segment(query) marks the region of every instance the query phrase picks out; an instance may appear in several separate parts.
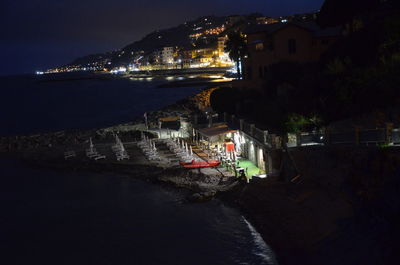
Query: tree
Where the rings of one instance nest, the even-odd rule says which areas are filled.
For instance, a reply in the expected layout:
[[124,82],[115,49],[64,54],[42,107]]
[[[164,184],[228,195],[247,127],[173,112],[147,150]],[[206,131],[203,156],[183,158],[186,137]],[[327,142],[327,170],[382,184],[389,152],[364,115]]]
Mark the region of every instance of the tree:
[[241,79],[242,75],[241,69],[240,65],[247,51],[246,39],[242,33],[237,31],[235,31],[228,34],[228,39],[226,43],[226,46],[225,51],[229,53],[229,57],[236,63],[238,78]]
[[381,1],[379,0],[325,0],[325,1],[321,8],[318,20],[319,24],[323,27],[337,26],[346,24],[351,22],[356,16],[361,15],[365,13],[371,13],[380,5]]

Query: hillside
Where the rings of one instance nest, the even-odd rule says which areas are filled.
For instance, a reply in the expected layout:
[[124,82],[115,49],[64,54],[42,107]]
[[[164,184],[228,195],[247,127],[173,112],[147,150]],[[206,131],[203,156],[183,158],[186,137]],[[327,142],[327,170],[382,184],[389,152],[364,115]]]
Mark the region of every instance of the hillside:
[[218,37],[226,34],[233,30],[242,30],[247,26],[253,24],[260,23],[260,18],[267,19],[261,14],[252,14],[244,16],[207,16],[183,23],[175,27],[154,31],[146,35],[142,39],[129,44],[119,50],[103,54],[95,54],[82,57],[75,60],[64,67],[74,66],[81,67],[103,64],[106,68],[111,68],[129,64],[153,53],[159,51],[164,47],[174,47],[178,50],[185,50],[190,51],[191,49],[208,47],[216,45]]

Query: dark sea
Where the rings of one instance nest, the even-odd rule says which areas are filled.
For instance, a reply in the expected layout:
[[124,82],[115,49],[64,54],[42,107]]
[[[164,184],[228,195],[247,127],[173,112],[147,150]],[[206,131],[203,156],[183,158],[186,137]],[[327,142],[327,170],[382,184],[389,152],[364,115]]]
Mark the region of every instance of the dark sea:
[[[0,161],[0,264],[11,265],[51,264],[90,265],[103,265],[202,264],[277,264],[273,253],[254,228],[238,211],[217,200],[201,204],[186,203],[184,194],[176,190],[162,187],[119,174],[97,174],[85,172],[68,173],[27,167],[18,161],[3,157]],[[83,128],[100,127],[130,121],[144,113],[172,103],[187,96],[195,94],[201,88],[156,88],[166,80],[132,81],[128,79],[47,81],[42,78],[26,76],[0,78],[2,101],[0,108],[0,134],[28,133],[69,128]]]

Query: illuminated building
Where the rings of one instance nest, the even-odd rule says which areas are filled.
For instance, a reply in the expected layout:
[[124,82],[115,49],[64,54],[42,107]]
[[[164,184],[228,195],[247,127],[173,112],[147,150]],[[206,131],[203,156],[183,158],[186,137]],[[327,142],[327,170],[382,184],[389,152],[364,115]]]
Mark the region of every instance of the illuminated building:
[[192,39],[198,39],[203,36],[212,35],[219,35],[225,31],[226,30],[225,25],[221,25],[223,26],[208,29],[201,32],[198,32],[190,35],[189,37]]
[[162,63],[166,65],[169,65],[174,63],[174,48],[172,47],[164,47],[162,51]]
[[273,18],[267,17],[260,17],[256,18],[258,24],[271,24],[279,22],[279,20]]

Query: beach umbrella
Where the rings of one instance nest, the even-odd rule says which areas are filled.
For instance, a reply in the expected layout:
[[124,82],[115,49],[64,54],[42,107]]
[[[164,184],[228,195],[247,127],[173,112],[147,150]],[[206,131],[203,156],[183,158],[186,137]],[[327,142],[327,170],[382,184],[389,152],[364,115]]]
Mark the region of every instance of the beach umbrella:
[[120,146],[120,148],[121,152],[125,152],[126,151],[123,144],[122,145],[122,141],[119,146]]

